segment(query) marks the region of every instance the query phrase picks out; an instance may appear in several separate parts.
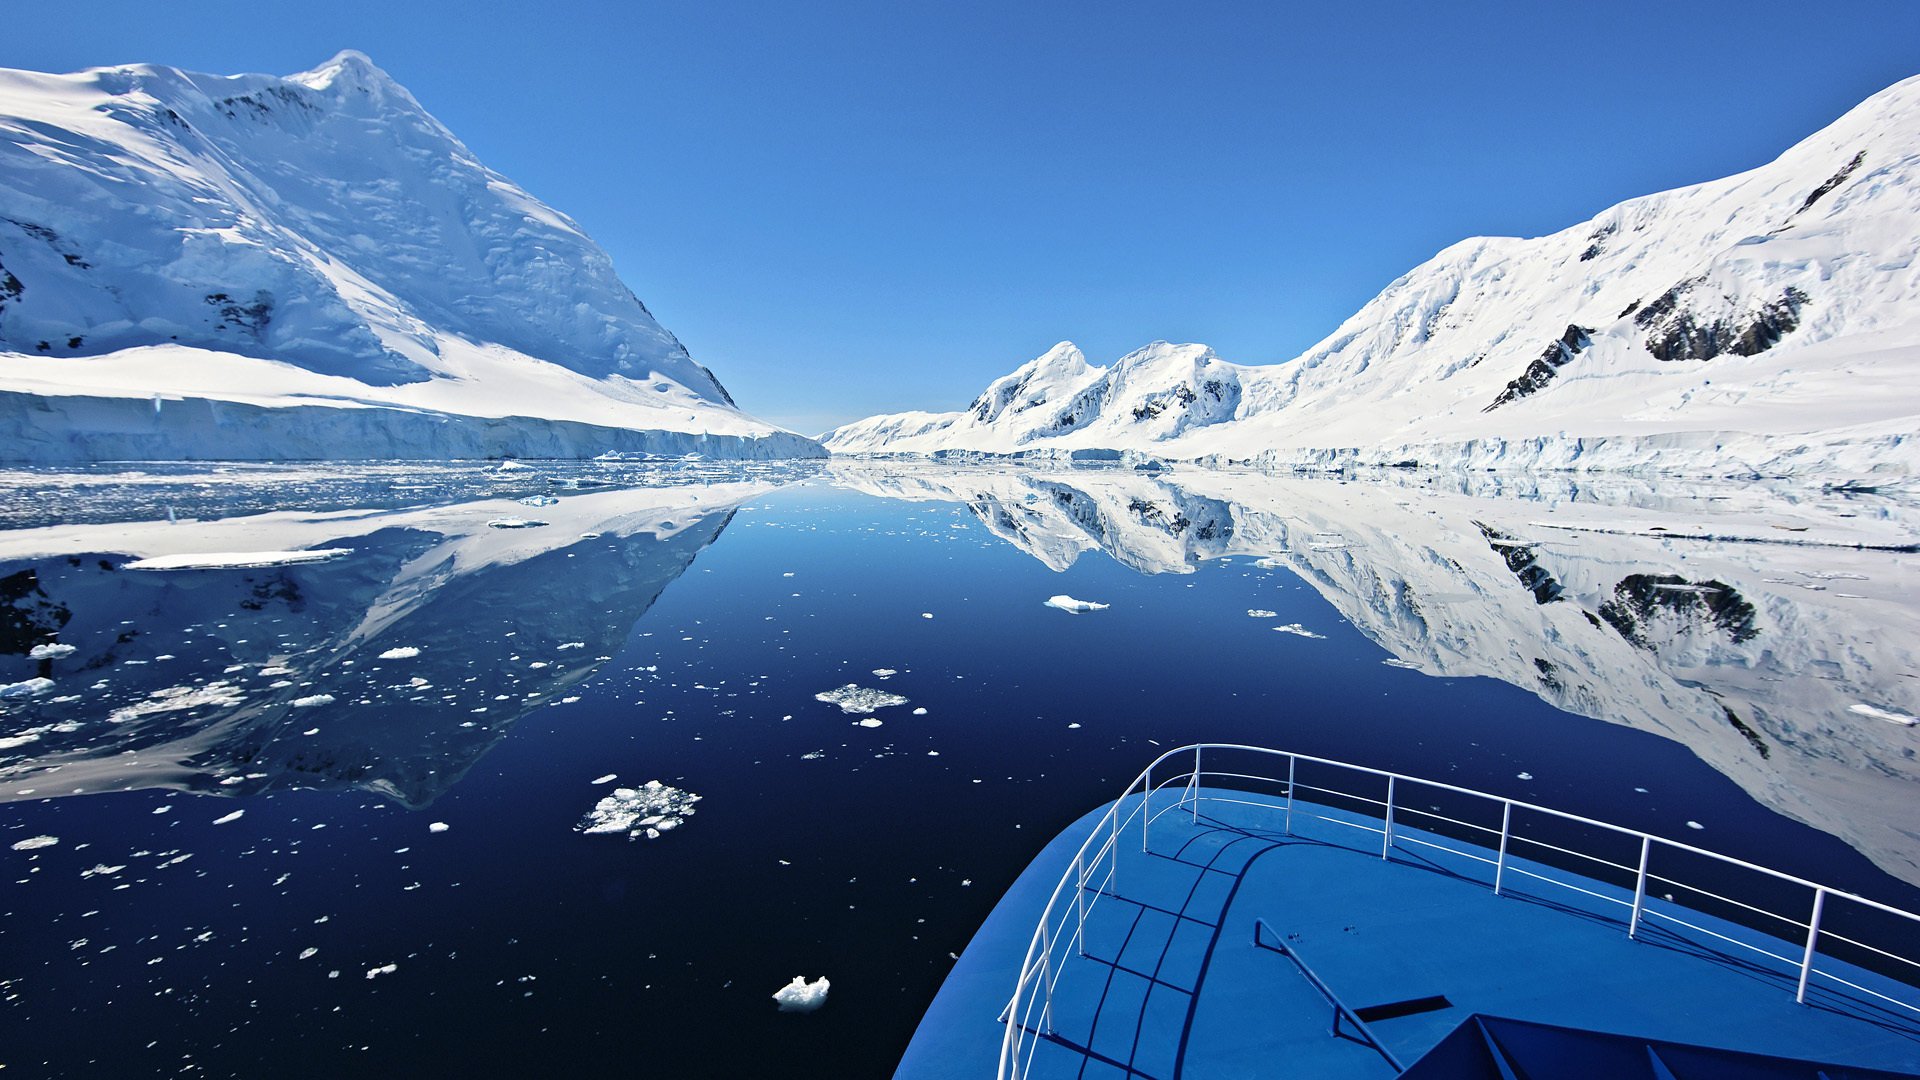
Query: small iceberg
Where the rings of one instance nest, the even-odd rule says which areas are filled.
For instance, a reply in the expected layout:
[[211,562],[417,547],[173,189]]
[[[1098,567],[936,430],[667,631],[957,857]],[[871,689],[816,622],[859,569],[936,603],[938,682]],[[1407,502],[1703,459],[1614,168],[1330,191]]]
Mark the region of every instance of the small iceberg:
[[657,780],[651,780],[637,788],[616,788],[607,796],[599,800],[575,828],[586,835],[612,835],[625,833],[630,841],[642,838],[656,839],[663,833],[678,827],[695,812],[693,804],[700,800],[700,796],[664,784]]
[[1295,635],[1303,638],[1321,640],[1325,639],[1325,635],[1310,630],[1297,622],[1274,627],[1274,631]]
[[815,1011],[825,1004],[830,987],[829,980],[824,976],[810,983],[802,976],[796,976],[792,981],[774,993],[772,997],[777,1003],[780,1011],[807,1013]]
[[297,565],[326,561],[351,554],[353,549],[341,548],[306,550],[180,554],[133,560],[123,564],[120,569],[150,571],[213,569],[245,569]]
[[553,496],[541,494],[537,494],[518,499],[519,504],[535,507],[543,507],[557,504],[559,500]]
[[29,660],[48,660],[65,658],[77,651],[77,647],[71,644],[57,643],[49,643],[34,646],[29,653]]
[[0,685],[0,699],[21,699],[41,695],[52,689],[55,685],[51,679],[39,677],[18,682]]
[[907,697],[873,689],[863,688],[852,682],[837,689],[816,694],[816,700],[838,706],[847,714],[870,714],[881,708],[903,705],[910,701]]
[[1091,601],[1077,599],[1065,594],[1059,594],[1049,598],[1044,605],[1075,614],[1109,609],[1110,605]]
[[1246,613],[1249,617],[1260,619],[1269,619],[1277,617],[1278,613],[1275,611],[1264,609],[1248,609]]
[[379,654],[378,658],[384,660],[410,659],[418,656],[421,650],[417,647],[405,646],[388,649]]
[[11,845],[11,849],[17,851],[27,851],[43,849],[57,845],[60,841],[57,837],[50,835],[40,835],[15,842]]

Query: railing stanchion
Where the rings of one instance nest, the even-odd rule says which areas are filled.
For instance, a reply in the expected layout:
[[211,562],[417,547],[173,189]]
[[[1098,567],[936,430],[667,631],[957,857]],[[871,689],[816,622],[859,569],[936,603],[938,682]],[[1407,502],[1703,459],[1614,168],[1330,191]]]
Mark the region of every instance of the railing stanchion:
[[1493,892],[1497,896],[1501,895],[1502,885],[1507,858],[1513,803],[1509,800],[1503,800],[1504,807]]
[[1044,1035],[1052,1035],[1051,1019],[1054,984],[1051,953],[1050,911],[1043,916],[1042,928],[1041,980],[1043,995],[1040,1029]]
[[1127,793],[1123,792],[1122,796],[1114,805],[1110,818],[1110,858],[1112,868],[1109,880],[1117,893],[1118,886],[1119,834],[1121,814]]
[[1796,994],[1796,1002],[1804,1004],[1813,961],[1816,954],[1818,938],[1826,894],[1826,888],[1816,887],[1813,907],[1809,922],[1809,927]]
[[1148,829],[1151,818],[1151,795],[1153,790],[1151,764],[1145,769],[1142,793],[1142,853],[1148,852]]
[[1629,938],[1637,938],[1637,931],[1640,924],[1645,903],[1651,840],[1651,836],[1643,835],[1636,881],[1635,893],[1629,927]]
[[1199,794],[1199,787],[1201,772],[1201,747],[1196,744],[1194,771],[1190,786],[1192,797],[1192,821],[1197,826]]
[[1084,919],[1085,915],[1084,897],[1087,879],[1084,850],[1076,856],[1075,862],[1077,877],[1077,886],[1075,892],[1076,926],[1076,950],[1078,956],[1085,957]]
[[1390,775],[1388,780],[1383,827],[1383,841],[1381,855],[1383,860],[1388,858],[1390,849],[1392,845],[1394,804],[1395,796],[1395,784],[1396,778]]
[[1291,835],[1291,824],[1295,794],[1295,780],[1297,761],[1297,755],[1288,754],[1289,764],[1287,786],[1287,795],[1284,830],[1285,834]]

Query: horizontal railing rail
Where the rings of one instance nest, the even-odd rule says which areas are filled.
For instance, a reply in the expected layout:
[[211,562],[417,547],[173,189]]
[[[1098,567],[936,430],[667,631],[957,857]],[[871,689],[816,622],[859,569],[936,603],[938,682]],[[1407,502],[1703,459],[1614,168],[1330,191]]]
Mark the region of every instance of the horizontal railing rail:
[[[1362,1037],[1367,1045],[1377,1052],[1396,1073],[1405,1072],[1405,1067],[1374,1034],[1368,1024],[1333,991],[1311,968],[1295,947],[1289,945],[1261,917],[1254,920],[1254,947],[1271,949],[1289,958],[1308,981],[1334,1008],[1330,1035],[1340,1037],[1342,1019],[1346,1020]],[[1265,944],[1262,931],[1274,938],[1273,945]]]
[[[1837,941],[1875,963],[1877,972],[1908,988],[1920,986],[1920,961],[1898,950],[1899,944],[1920,940],[1920,915],[1778,870],[1631,828],[1470,788],[1332,759],[1243,744],[1201,743],[1164,751],[1126,785],[1074,854],[1042,909],[1006,1009],[998,1072],[1001,1080],[1025,1079],[1040,1045],[1052,1036],[1055,987],[1069,956],[1084,956],[1086,919],[1119,879],[1119,852],[1137,823],[1141,850],[1147,852],[1152,823],[1171,812],[1184,811],[1197,823],[1202,801],[1267,807],[1280,815],[1283,834],[1293,834],[1296,812],[1322,822],[1380,835],[1379,854],[1385,860],[1401,845],[1445,852],[1493,868],[1491,890],[1501,896],[1514,876],[1541,882],[1624,909],[1627,934],[1636,939],[1649,920],[1698,933],[1778,961],[1796,982],[1795,999],[1804,1004],[1815,977],[1920,1017],[1920,1004],[1863,985],[1818,964],[1822,946]],[[1724,884],[1711,889],[1650,870],[1656,852],[1758,876],[1777,889],[1807,890],[1808,907],[1782,912],[1757,899],[1725,895]],[[1499,808],[1499,827],[1408,804],[1406,788]],[[1745,917],[1739,924],[1781,943],[1779,952],[1680,916],[1715,906]],[[1842,935],[1827,924],[1834,903],[1849,905],[1855,915],[1891,918],[1874,941],[1862,930]],[[1542,836],[1547,824],[1620,838],[1618,854],[1579,849],[1564,835]],[[1234,770],[1205,768],[1207,755],[1285,761],[1284,776],[1264,775],[1239,762]],[[1328,787],[1328,772],[1377,784],[1371,792]],[[1274,785],[1275,793],[1256,801],[1216,793],[1255,794],[1235,785]],[[1666,911],[1650,903],[1649,884],[1675,890],[1659,898]],[[1516,814],[1528,817],[1534,836],[1516,822]],[[1303,766],[1315,773],[1313,784],[1302,781]],[[1604,887],[1629,892],[1631,899],[1601,891]],[[1155,798],[1177,788],[1178,799]],[[1561,870],[1577,880],[1554,876],[1547,870]]]

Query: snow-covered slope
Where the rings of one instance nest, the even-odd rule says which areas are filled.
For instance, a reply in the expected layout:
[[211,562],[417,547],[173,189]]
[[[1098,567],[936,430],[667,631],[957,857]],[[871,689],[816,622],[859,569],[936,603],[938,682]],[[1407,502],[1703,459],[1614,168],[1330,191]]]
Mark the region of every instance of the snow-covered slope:
[[994,386],[1014,393],[1005,409],[992,391],[967,412],[876,417],[835,430],[823,439],[836,453],[1135,451],[1171,459],[1319,465],[1368,462],[1771,473],[1914,473],[1920,463],[1920,285],[1920,76],[1884,90],[1767,165],[1730,178],[1631,200],[1552,236],[1463,240],[1393,283],[1318,345],[1287,364],[1253,367],[1223,363],[1202,347],[1155,344],[1104,369],[1090,367],[1065,343]]
[[749,418],[618,278],[607,255],[572,222],[484,165],[405,90],[360,53],[344,52],[315,70],[289,76],[209,76],[144,65],[57,75],[0,69],[0,456],[17,461],[126,456],[350,457],[590,454],[610,449],[755,457],[818,453],[811,442]]

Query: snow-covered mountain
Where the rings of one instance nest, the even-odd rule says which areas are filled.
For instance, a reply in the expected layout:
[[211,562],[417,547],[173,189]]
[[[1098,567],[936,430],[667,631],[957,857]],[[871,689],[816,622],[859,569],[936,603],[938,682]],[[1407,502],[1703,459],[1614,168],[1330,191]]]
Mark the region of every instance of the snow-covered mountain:
[[909,469],[844,462],[834,467],[834,482],[885,498],[963,503],[990,532],[1060,572],[1095,549],[1140,573],[1193,573],[1205,560],[1248,556],[1309,586],[1395,665],[1446,678],[1486,676],[1529,690],[1559,709],[1676,739],[1770,807],[1844,839],[1894,875],[1920,882],[1920,813],[1910,795],[1920,779],[1920,727],[1902,722],[1917,711],[1913,672],[1920,663],[1920,579],[1908,555],[1871,548],[1911,548],[1919,525],[1914,504],[1875,496],[1817,499],[1756,484],[1656,490],[1627,479],[1510,491],[1480,474],[1463,474],[1455,491],[1416,474],[1366,483],[1197,468],[1154,476],[1123,469]]
[[616,276],[610,258],[571,221],[486,166],[397,83],[359,53],[346,51],[314,70],[290,76],[210,76],[143,64],[60,75],[0,69],[0,458],[42,461],[121,457],[308,457],[585,456],[609,450],[759,458],[819,454],[813,442],[748,417]]
[[842,427],[822,438],[835,453],[1095,455],[1128,450],[1166,459],[1289,465],[1396,463],[1741,473],[1914,474],[1920,467],[1920,227],[1920,76],[1882,91],[1765,166],[1732,177],[1631,200],[1549,237],[1466,239],[1394,282],[1323,341],[1288,363],[1264,366],[1228,365],[1202,346],[1156,343],[1101,369],[1065,342],[995,384],[965,412],[882,415]]

